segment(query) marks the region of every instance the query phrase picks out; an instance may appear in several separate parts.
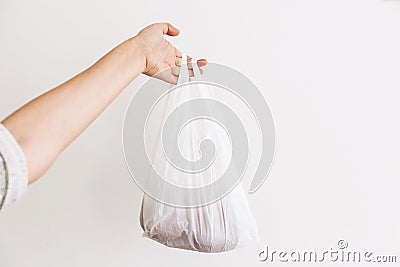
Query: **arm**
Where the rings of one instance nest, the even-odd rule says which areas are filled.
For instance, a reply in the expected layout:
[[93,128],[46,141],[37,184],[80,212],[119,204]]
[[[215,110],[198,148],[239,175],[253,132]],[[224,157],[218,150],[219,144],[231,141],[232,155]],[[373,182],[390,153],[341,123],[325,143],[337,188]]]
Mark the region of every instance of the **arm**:
[[[180,52],[164,39],[163,35],[175,36],[179,34],[178,30],[169,24],[165,23],[151,25],[144,29],[136,36],[124,42],[112,50],[92,66],[68,81],[34,99],[6,118],[2,123],[12,134],[21,147],[27,160],[29,178],[29,184],[41,177],[52,164],[60,153],[90,125],[99,115],[121,92],[135,78],[142,73],[152,76],[164,69],[179,64]],[[176,78],[172,73],[170,77],[162,77],[169,82],[174,82]]]

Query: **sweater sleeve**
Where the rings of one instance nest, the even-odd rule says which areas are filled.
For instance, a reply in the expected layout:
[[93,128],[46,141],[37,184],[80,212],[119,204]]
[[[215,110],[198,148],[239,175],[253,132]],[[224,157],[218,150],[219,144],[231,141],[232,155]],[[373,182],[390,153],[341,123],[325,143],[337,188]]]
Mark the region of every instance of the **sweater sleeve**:
[[28,183],[28,177],[27,166],[25,156],[21,148],[15,139],[11,134],[4,126],[0,124],[0,210],[5,208],[22,197],[23,194],[26,190]]

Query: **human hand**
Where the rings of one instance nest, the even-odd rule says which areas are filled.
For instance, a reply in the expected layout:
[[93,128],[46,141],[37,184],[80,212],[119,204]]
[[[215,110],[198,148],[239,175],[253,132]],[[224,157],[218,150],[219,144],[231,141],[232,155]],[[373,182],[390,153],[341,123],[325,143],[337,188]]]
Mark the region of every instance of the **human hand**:
[[[182,53],[163,37],[164,35],[173,36],[177,36],[180,31],[169,23],[157,23],[148,26],[139,32],[133,39],[137,41],[143,52],[144,58],[144,68],[143,73],[151,77],[155,76],[169,83],[176,84],[178,79],[179,71],[178,65],[180,66],[182,58]],[[207,63],[206,59],[202,59],[197,61],[199,68],[204,67]],[[171,71],[162,71],[170,68]],[[191,69],[191,64],[189,64],[189,69]],[[190,62],[192,58],[188,57]]]

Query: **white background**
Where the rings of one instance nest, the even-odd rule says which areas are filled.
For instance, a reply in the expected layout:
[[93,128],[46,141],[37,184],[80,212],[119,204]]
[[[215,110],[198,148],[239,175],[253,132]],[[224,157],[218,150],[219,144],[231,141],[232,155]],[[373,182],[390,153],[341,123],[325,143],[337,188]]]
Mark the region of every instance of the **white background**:
[[62,1],[40,0],[0,0],[0,118],[4,117],[31,98],[59,84],[93,63],[110,49],[149,23],[160,21],[170,21],[182,30],[182,36],[171,41],[182,50],[237,69],[244,73],[259,86],[269,103],[275,118],[278,144],[275,162],[267,182],[250,200],[260,229],[260,245],[218,255],[208,255],[171,249],[142,238],[138,218],[142,194],[130,177],[123,161],[121,138],[123,115],[130,98],[146,77],[138,78],[77,141],[63,153],[45,177],[30,187],[22,200],[0,214],[0,267],[51,266],[108,266],[267,266],[257,260],[257,252],[266,245],[273,249],[298,250],[307,249],[324,250],[335,247],[338,239],[347,239],[350,249],[371,250],[377,254],[396,255],[400,261],[400,217],[398,212],[400,177],[399,156],[400,146],[399,105],[400,87],[400,1],[366,0],[221,1],[211,0],[194,1],[76,0]]

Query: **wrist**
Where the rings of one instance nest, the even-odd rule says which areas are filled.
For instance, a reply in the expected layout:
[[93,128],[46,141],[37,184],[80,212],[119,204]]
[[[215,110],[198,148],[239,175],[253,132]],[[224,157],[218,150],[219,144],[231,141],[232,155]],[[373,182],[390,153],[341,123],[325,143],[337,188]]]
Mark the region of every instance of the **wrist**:
[[147,63],[146,56],[146,48],[143,42],[137,36],[131,38],[127,40],[129,49],[128,53],[130,58],[132,62],[135,62],[141,74],[145,71]]

